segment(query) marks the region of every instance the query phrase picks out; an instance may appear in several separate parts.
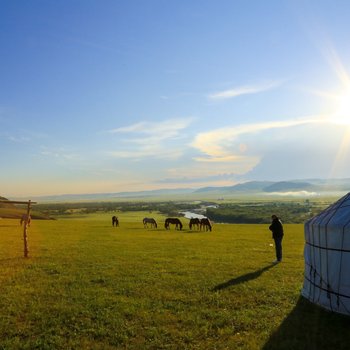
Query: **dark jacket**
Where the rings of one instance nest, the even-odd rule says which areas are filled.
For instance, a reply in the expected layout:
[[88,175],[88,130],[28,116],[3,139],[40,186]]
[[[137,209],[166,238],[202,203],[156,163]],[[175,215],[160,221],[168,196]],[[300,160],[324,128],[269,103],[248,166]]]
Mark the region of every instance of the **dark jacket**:
[[284,234],[283,230],[283,226],[281,220],[277,218],[276,218],[274,219],[273,219],[272,223],[269,227],[269,228],[272,232],[272,236],[274,239],[277,238],[282,238]]

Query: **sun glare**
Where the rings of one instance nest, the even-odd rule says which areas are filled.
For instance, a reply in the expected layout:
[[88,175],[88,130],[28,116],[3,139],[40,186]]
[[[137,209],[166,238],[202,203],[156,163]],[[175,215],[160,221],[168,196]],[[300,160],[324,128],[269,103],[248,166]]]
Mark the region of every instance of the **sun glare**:
[[348,87],[344,92],[336,97],[336,105],[334,114],[331,117],[332,122],[336,124],[345,125],[350,126],[350,87]]
[[346,159],[348,159],[350,142],[350,85],[348,85],[348,88],[344,90],[341,94],[337,95],[334,114],[331,117],[332,123],[342,126],[345,132],[342,139],[331,170],[331,177],[338,173],[342,168],[345,163],[346,165]]

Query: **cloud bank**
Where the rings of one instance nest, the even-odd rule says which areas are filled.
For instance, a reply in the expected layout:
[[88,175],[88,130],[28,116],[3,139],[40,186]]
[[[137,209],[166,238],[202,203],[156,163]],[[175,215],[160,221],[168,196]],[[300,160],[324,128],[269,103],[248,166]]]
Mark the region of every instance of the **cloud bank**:
[[[337,161],[337,154],[342,150],[341,164],[349,164],[350,153],[344,145],[349,145],[346,131],[343,126],[337,125],[323,116],[313,116],[297,119],[232,126],[200,133],[195,137],[191,145],[198,152],[194,159],[198,163],[226,164],[226,171],[244,176],[248,179],[275,179],[307,177],[327,177],[335,167],[340,171],[340,166]],[[345,167],[341,166],[342,176],[346,175]],[[337,172],[333,172],[335,177]]]

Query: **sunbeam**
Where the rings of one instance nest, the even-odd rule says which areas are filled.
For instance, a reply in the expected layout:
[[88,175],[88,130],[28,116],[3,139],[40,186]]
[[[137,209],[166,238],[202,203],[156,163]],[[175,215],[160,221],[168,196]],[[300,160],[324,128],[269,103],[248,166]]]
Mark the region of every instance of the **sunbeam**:
[[345,127],[345,131],[331,169],[330,177],[335,176],[340,173],[341,173],[349,157],[350,143],[350,77],[340,59],[335,50],[331,50],[331,55],[329,56],[332,67],[335,71],[342,85],[342,89],[336,94],[332,95],[332,99],[334,100],[332,111],[329,116],[329,122],[338,125]]
[[334,123],[344,125],[350,126],[350,85],[344,92],[338,96],[337,95],[337,100],[336,109],[334,115],[332,119]]

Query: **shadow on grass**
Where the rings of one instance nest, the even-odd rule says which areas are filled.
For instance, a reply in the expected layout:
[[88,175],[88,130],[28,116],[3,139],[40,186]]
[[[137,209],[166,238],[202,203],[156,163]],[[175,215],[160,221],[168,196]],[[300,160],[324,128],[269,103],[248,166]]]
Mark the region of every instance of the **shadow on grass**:
[[242,283],[258,278],[262,273],[266,271],[275,266],[277,265],[273,264],[270,264],[263,268],[253,272],[245,274],[236,278],[227,281],[214,287],[211,291],[217,291]]
[[350,349],[350,317],[330,312],[318,306],[313,304],[304,298],[300,296],[295,307],[287,317],[283,321],[277,330],[272,334],[267,342],[262,348],[262,350],[288,350],[292,349],[303,350],[317,350]]

